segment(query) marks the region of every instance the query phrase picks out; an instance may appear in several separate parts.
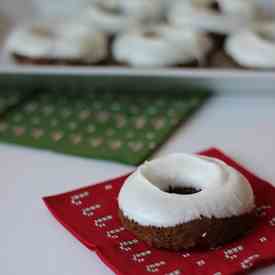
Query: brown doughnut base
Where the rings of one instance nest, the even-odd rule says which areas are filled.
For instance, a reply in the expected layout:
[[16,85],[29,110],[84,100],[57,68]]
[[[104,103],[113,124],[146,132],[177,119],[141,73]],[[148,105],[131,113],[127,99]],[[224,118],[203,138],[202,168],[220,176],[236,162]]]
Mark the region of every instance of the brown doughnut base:
[[[106,60],[96,63],[88,63],[81,60],[69,60],[61,59],[39,58],[33,58],[24,56],[14,53],[13,52],[12,56],[16,63],[24,65],[46,65],[67,66],[112,66],[127,67],[131,67],[131,66],[125,63],[119,63],[114,60],[110,57]],[[185,64],[179,64],[174,66],[170,66],[170,67],[179,68],[198,68],[199,66],[198,62],[197,61],[193,61]]]
[[244,67],[243,67],[236,62],[229,56],[226,54],[224,50],[220,50],[213,54],[213,55],[210,61],[210,67],[215,68],[222,68],[229,69],[227,68],[238,69],[249,69]]
[[84,62],[83,60],[79,60],[75,59],[76,60],[60,59],[56,59],[43,57],[35,58],[25,56],[15,53],[13,53],[12,56],[15,61],[19,64],[25,65],[29,64],[30,65],[51,65],[68,66],[66,65],[73,66],[89,66],[93,65],[93,66],[106,64],[104,63],[106,62],[90,63]]
[[211,219],[203,217],[199,219],[172,227],[143,226],[131,220],[124,216],[121,210],[119,210],[119,216],[122,223],[125,228],[137,236],[137,238],[144,241],[152,247],[166,249],[176,251],[195,247],[213,248],[234,240],[248,232],[252,228],[255,223],[256,219],[254,212],[253,212],[239,216],[235,216],[228,218],[211,218]]

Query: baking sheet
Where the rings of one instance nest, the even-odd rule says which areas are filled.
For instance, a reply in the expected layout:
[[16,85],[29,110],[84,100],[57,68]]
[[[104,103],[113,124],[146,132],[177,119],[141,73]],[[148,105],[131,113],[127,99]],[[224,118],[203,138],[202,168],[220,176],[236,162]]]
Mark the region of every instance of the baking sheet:
[[[137,79],[143,78],[176,79],[180,79],[182,83],[190,83],[193,85],[203,86],[216,91],[234,91],[237,89],[252,91],[272,91],[275,83],[275,71],[246,70],[234,69],[207,69],[169,68],[151,69],[104,66],[87,67],[81,66],[45,66],[21,65],[15,64],[4,49],[4,41],[9,32],[15,25],[28,20],[34,17],[38,17],[43,7],[47,2],[41,0],[41,6],[39,11],[37,8],[37,0],[1,0],[0,7],[0,26],[2,21],[5,21],[0,28],[0,74],[17,75],[40,75],[83,76],[89,76],[93,78],[103,77],[134,78],[135,84]],[[275,0],[257,0],[263,7],[268,15],[275,15]],[[36,6],[34,6],[33,2],[36,2]]]

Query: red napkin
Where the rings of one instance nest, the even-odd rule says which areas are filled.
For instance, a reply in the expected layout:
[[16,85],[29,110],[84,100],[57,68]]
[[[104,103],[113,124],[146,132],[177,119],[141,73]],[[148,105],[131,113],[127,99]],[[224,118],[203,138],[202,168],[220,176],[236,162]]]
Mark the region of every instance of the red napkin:
[[164,274],[175,275],[184,274],[223,275],[244,273],[257,267],[275,262],[275,188],[265,181],[257,177],[248,171],[216,149],[210,149],[201,154],[218,158],[240,171],[249,181],[255,193],[259,218],[254,230],[241,239],[214,250],[201,251],[195,250],[176,252],[170,252],[152,248],[143,242],[138,240],[129,232],[122,227],[117,215],[117,197],[120,189],[128,175],[91,186],[86,187],[70,192],[59,195],[44,198],[45,203],[57,220],[81,242],[90,249],[95,251],[102,261],[107,265],[117,274],[127,275],[132,274]]

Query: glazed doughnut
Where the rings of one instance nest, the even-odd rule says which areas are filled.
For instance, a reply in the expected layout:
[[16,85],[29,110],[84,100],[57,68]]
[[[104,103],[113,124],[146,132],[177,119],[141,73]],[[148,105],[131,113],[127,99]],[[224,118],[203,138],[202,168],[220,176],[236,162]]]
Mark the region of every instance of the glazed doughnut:
[[275,68],[275,23],[268,23],[250,29],[246,29],[230,35],[227,39],[225,43],[225,51],[227,55],[240,65],[247,68],[257,68],[266,69]]
[[117,0],[98,0],[93,3],[88,10],[86,14],[87,17],[98,29],[111,34],[115,34],[122,31],[127,30],[129,27],[139,25],[145,23],[151,23],[156,21],[160,19],[161,13],[161,7],[158,0],[133,0],[129,1]]
[[56,22],[54,23],[34,23],[21,26],[14,30],[8,38],[6,44],[6,49],[11,54],[23,58],[24,60],[28,60],[32,63],[39,60],[48,61],[59,63],[59,62],[70,63],[78,62],[82,64],[92,64],[97,63],[104,59],[107,55],[107,39],[105,35],[83,24],[72,22]]
[[258,8],[253,1],[231,0],[191,0],[187,1],[179,1],[174,4],[169,13],[168,19],[171,24],[182,26],[188,26],[204,30],[212,33],[227,34],[233,32],[250,24],[259,17],[259,12]]
[[212,42],[208,36],[200,32],[173,28],[166,26],[157,26],[145,29],[136,29],[120,35],[115,39],[112,50],[115,60],[121,63],[126,63],[132,66],[153,67],[157,66],[160,67],[177,65],[195,62],[203,63],[206,56],[212,48]]
[[237,171],[218,159],[184,154],[173,154],[143,164],[127,179],[122,187],[118,198],[119,212],[123,225],[141,239],[156,247],[177,250],[199,245],[215,246],[231,240],[247,231],[253,223],[253,211],[255,207],[254,196],[252,189],[246,178]]

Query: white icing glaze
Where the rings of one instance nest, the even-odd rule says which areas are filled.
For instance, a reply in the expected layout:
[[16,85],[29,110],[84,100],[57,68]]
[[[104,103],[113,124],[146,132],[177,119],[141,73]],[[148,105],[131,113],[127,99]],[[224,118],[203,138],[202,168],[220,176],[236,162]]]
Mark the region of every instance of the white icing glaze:
[[116,60],[123,63],[126,63],[132,66],[155,67],[168,66],[180,64],[183,64],[197,60],[202,63],[203,63],[205,57],[212,47],[212,42],[208,36],[202,33],[185,29],[178,29],[167,26],[157,26],[145,29],[136,29],[122,34],[117,37],[113,45],[113,54]]
[[246,67],[263,68],[275,68],[275,23],[270,24],[265,24],[254,28],[242,30],[242,31],[235,33],[228,37],[225,43],[225,50],[228,55],[232,57],[235,61],[241,65]]
[[129,1],[119,0],[99,0],[92,4],[89,8],[85,15],[87,19],[99,29],[105,32],[110,33],[116,33],[127,30],[129,27],[139,25],[145,23],[151,23],[156,21],[160,19],[161,13],[161,7],[158,0],[133,0]]
[[260,13],[259,9],[254,0],[247,1],[239,0],[217,0],[217,2],[221,8],[222,12],[223,13],[227,15],[231,15],[235,16],[244,17],[248,19],[252,19],[257,18],[260,14]]
[[14,53],[33,58],[51,58],[56,59],[79,60],[89,63],[95,63],[105,58],[107,54],[107,39],[103,33],[96,31],[90,27],[86,26],[87,25],[73,22],[56,22],[54,23],[36,23],[20,26],[12,32],[6,43],[6,47],[9,52]]
[[246,26],[251,24],[259,16],[259,12],[258,8],[253,1],[231,0],[217,0],[219,7],[221,11],[219,12],[210,9],[209,6],[213,0],[191,0],[187,1],[178,1],[171,9],[168,16],[170,24],[173,24],[183,26],[188,26],[212,32],[223,34],[227,34],[235,31]]
[[[220,218],[230,217],[250,212],[255,208],[253,190],[247,180],[237,171],[218,159],[184,154],[173,154],[143,164],[127,179],[121,189],[118,199],[119,207],[128,218],[144,226],[148,225],[162,227],[174,226],[178,224],[185,223],[202,217],[213,218],[211,217]],[[162,191],[168,190],[168,186],[180,187],[192,187],[201,191],[197,193],[187,195],[173,194]]]

